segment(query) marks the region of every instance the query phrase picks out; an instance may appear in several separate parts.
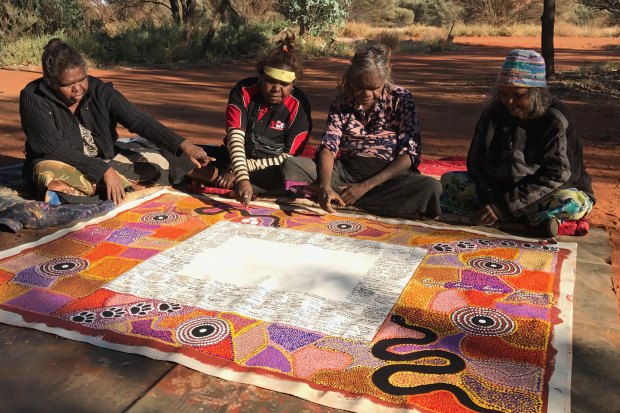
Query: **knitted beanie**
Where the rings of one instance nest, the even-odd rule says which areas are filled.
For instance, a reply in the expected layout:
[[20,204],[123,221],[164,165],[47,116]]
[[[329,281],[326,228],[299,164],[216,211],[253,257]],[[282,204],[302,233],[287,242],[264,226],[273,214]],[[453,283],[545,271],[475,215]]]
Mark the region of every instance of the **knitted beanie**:
[[497,79],[497,84],[503,86],[532,87],[546,87],[545,66],[544,58],[538,53],[531,50],[515,49],[508,54],[505,61],[502,66]]

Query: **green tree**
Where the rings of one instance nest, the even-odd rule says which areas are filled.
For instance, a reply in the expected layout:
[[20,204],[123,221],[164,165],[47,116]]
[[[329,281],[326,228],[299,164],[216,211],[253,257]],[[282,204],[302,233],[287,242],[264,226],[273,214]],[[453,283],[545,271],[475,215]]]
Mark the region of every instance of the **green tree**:
[[26,35],[33,31],[39,21],[39,16],[37,12],[29,8],[20,8],[12,3],[10,0],[0,0],[0,36],[2,39],[2,44],[11,43],[21,36]]
[[[26,15],[33,15],[37,16],[37,21],[33,26],[33,31],[40,33],[53,33],[62,29],[68,32],[78,32],[84,27],[85,15],[83,5],[77,0],[10,0],[2,2],[10,4],[20,12]],[[5,8],[5,11],[9,9]]]
[[609,13],[616,22],[620,21],[620,0],[576,0],[577,2],[586,6],[593,9],[604,11]]
[[210,24],[210,26],[203,40],[202,53],[206,54],[220,25],[221,22],[225,20],[230,21],[234,27],[238,27],[242,20],[238,13],[232,4],[230,0],[217,0],[219,3],[216,9]]
[[399,0],[397,4],[399,7],[408,9],[414,11],[414,19],[416,23],[426,24],[436,26],[442,26],[451,23],[460,18],[462,11],[462,7],[451,0]]
[[347,17],[347,8],[350,4],[350,0],[281,0],[276,4],[277,9],[286,19],[299,25],[299,35],[302,36],[307,32],[311,34],[319,34],[332,31],[334,26],[343,25]]
[[411,9],[406,8],[396,7],[394,11],[394,17],[393,19],[396,24],[401,25],[408,25],[413,23],[415,14]]

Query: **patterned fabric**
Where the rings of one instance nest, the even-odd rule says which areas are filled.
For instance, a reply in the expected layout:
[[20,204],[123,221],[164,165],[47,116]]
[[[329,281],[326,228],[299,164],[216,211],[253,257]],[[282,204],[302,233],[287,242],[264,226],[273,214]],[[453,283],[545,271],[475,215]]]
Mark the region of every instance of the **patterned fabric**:
[[[85,175],[74,167],[63,162],[52,160],[43,160],[36,164],[33,171],[35,185],[42,190],[46,188],[53,181],[62,181],[86,196],[90,196],[94,195],[96,189],[95,182],[91,182]],[[132,185],[121,175],[125,187]]]
[[[576,221],[587,215],[592,209],[593,203],[589,196],[582,191],[573,188],[554,191],[549,197],[548,201],[538,205],[538,212],[525,217],[529,225],[536,225],[550,218],[557,218],[563,221],[567,220]],[[478,198],[474,182],[467,172],[449,172],[441,176],[443,190],[440,200],[442,211],[474,218],[483,206]]]
[[[30,326],[102,346],[181,362],[204,372],[285,392],[334,407],[359,412],[379,412],[394,408],[438,412],[565,412],[570,410],[571,293],[574,276],[573,244],[547,245],[428,226],[408,225],[405,221],[372,219],[283,211],[253,204],[246,210],[238,204],[169,193],[154,198],[95,225],[90,225],[10,254],[0,255],[0,321]],[[221,308],[204,308],[165,299],[117,292],[105,287],[133,268],[223,220],[241,225],[308,232],[318,236],[384,243],[398,248],[418,247],[426,253],[372,341],[345,338],[277,322],[258,319]],[[376,286],[357,290],[372,299]],[[269,242],[288,242],[283,230],[281,239],[270,238]],[[248,304],[261,297],[249,296]],[[337,317],[325,323],[340,323]],[[173,260],[170,266],[184,265]]]
[[83,124],[79,123],[80,132],[84,143],[84,154],[89,157],[97,157],[99,150],[93,138],[91,131],[84,126]]
[[527,87],[546,87],[545,66],[544,58],[538,53],[532,50],[514,49],[508,55],[500,70],[497,80],[498,85],[506,86]]
[[[139,183],[154,183],[162,185],[169,185],[168,173],[169,163],[156,146],[148,141],[137,138],[127,142],[121,142],[122,148],[113,159],[104,161],[118,172],[124,187],[131,187],[131,181]],[[72,166],[59,161],[51,160],[44,160],[39,162],[34,166],[33,175],[36,186],[41,189],[47,188],[50,182],[56,180],[64,182],[86,195],[91,196],[95,193],[97,183],[89,180],[87,176]]]
[[412,160],[412,170],[420,164],[421,144],[420,130],[414,101],[411,93],[402,87],[394,86],[390,88],[386,86],[372,111],[367,114],[355,107],[352,99],[344,101],[333,101],[330,107],[326,128],[323,135],[321,146],[329,149],[335,156],[346,157],[356,156],[367,157],[374,157],[391,161],[401,155],[408,154]]
[[[111,200],[105,201],[99,204],[81,204],[51,205],[45,202],[26,200],[19,198],[8,207],[0,209],[0,227],[4,230],[8,229],[12,232],[16,233],[25,228],[37,230],[58,226],[68,225],[103,215],[116,207]],[[3,202],[7,198],[0,197]]]

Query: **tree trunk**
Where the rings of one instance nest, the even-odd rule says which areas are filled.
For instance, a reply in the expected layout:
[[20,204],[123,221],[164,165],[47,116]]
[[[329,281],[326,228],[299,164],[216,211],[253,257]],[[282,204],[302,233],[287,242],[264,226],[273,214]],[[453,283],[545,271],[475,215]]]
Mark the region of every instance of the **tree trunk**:
[[541,47],[542,55],[545,61],[546,71],[546,78],[549,79],[553,77],[555,73],[554,64],[554,32],[555,10],[555,0],[544,0],[544,4],[543,13],[541,17],[542,28],[541,35]]
[[186,23],[192,20],[196,12],[196,0],[182,0],[183,6],[183,16],[182,18],[184,23]]
[[229,0],[220,0],[220,4],[214,16],[209,29],[203,41],[202,52],[202,56],[206,55],[206,53],[223,18],[226,10],[229,5]]
[[178,0],[169,0],[171,10],[174,22],[178,24],[181,22],[181,18]]
[[299,27],[299,34],[300,36],[304,36],[306,32],[306,26],[304,22],[303,17],[301,17],[298,19]]

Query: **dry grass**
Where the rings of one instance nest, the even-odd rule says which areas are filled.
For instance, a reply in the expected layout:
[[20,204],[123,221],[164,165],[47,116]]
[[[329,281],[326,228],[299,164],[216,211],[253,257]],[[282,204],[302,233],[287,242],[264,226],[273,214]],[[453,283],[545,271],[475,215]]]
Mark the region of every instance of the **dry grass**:
[[[375,27],[365,23],[353,22],[348,22],[340,32],[340,36],[355,39],[365,38],[370,39],[393,37],[397,35],[402,39],[412,38],[424,40],[430,40],[446,38],[449,27],[438,27],[415,24],[397,28]],[[536,24],[516,24],[498,27],[487,24],[466,25],[458,22],[451,33],[455,36],[496,37],[509,37],[513,36],[520,37],[540,36],[541,26]],[[584,26],[560,21],[555,23],[555,36],[562,37],[620,37],[620,25],[606,27],[595,25]]]
[[356,39],[361,38],[367,38],[372,32],[376,30],[370,25],[366,23],[356,22],[347,22],[340,32],[340,36],[348,38]]
[[[532,24],[515,24],[506,26],[498,27],[486,24],[469,25],[457,24],[452,33],[457,36],[487,36],[491,37],[502,36],[507,37],[516,36],[520,37],[533,36],[539,36],[541,31],[540,25]],[[555,36],[562,37],[616,37],[620,36],[620,26],[599,27],[594,25],[588,26],[582,26],[573,24],[566,22],[556,22],[554,30]]]
[[381,43],[393,52],[398,51],[401,40],[401,35],[399,32],[390,30],[382,30],[372,34],[366,39],[373,41]]

